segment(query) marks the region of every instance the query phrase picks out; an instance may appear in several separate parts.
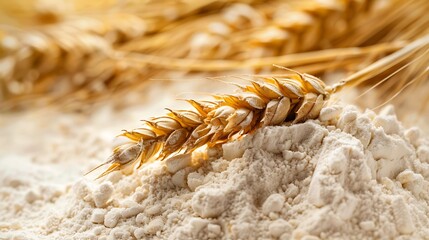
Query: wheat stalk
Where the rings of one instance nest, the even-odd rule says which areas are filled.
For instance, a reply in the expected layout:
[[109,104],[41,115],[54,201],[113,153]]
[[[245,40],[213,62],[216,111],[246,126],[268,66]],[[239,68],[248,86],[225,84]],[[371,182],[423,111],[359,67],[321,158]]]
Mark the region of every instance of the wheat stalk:
[[[376,62],[333,86],[326,86],[323,81],[311,75],[293,71],[288,74],[272,77],[256,76],[250,80],[250,85],[237,85],[241,91],[235,94],[215,95],[213,101],[202,101],[188,100],[195,110],[174,110],[166,109],[170,112],[165,116],[145,120],[143,127],[130,131],[125,131],[120,135],[129,139],[128,143],[121,145],[115,149],[113,154],[107,161],[95,169],[106,164],[110,164],[109,168],[98,177],[102,177],[111,172],[130,167],[137,163],[139,168],[142,164],[155,159],[162,160],[176,154],[180,156],[186,156],[196,149],[204,145],[211,147],[221,144],[249,133],[261,127],[281,124],[285,122],[297,123],[310,119],[317,118],[322,108],[327,102],[332,94],[340,91],[345,87],[355,86],[372,78],[376,75],[387,72],[391,66],[400,63],[422,51],[427,54],[429,46],[429,35],[415,41],[406,47]],[[417,70],[423,77],[427,72],[427,55],[424,55],[423,62]]]
[[[199,60],[167,57],[134,53],[117,52],[116,58],[138,63],[145,67],[150,67],[158,69],[185,71],[218,72],[246,69],[262,68],[276,64],[289,67],[295,67],[306,66],[311,64],[315,64],[319,65],[327,62],[331,63],[336,61],[343,66],[348,66],[344,61],[352,59],[354,64],[361,63],[370,55],[381,55],[388,54],[402,48],[407,45],[407,42],[388,42],[365,47],[335,48],[323,50],[291,54],[282,56],[255,58],[244,60]],[[323,72],[318,70],[308,69],[307,71],[314,73]]]

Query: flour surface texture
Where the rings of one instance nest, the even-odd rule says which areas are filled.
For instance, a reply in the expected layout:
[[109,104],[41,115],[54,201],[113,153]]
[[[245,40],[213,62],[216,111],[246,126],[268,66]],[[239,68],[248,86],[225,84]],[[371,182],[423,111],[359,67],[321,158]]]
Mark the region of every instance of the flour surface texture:
[[[47,239],[244,239],[374,239],[429,239],[429,140],[415,128],[405,129],[397,119],[391,106],[383,109],[378,115],[371,111],[361,112],[354,107],[334,105],[323,109],[318,119],[288,126],[265,127],[236,141],[222,145],[222,149],[209,151],[209,159],[203,160],[196,153],[193,159],[186,159],[179,163],[153,162],[130,176],[114,173],[101,182],[82,179],[69,188],[60,192],[55,204],[59,206],[50,219],[45,219],[41,226]],[[26,197],[29,204],[44,197],[30,191]],[[23,233],[10,236],[18,239],[32,239]]]

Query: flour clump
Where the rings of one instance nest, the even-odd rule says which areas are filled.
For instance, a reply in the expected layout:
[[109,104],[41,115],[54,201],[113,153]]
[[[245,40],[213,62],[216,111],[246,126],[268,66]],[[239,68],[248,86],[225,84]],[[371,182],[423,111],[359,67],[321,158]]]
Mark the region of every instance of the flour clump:
[[[319,118],[297,124],[265,127],[234,141],[224,144],[218,152],[208,159],[196,159],[180,158],[177,163],[173,161],[149,163],[132,175],[113,174],[99,183],[83,179],[59,196],[66,209],[56,212],[43,229],[50,240],[74,234],[77,239],[261,239],[388,239],[397,238],[426,239],[429,233],[429,141],[417,128],[405,129],[396,117],[392,108],[388,107],[377,114],[369,110],[362,112],[355,107],[335,105],[323,108]],[[26,195],[24,201],[35,205],[44,195],[35,191]]]

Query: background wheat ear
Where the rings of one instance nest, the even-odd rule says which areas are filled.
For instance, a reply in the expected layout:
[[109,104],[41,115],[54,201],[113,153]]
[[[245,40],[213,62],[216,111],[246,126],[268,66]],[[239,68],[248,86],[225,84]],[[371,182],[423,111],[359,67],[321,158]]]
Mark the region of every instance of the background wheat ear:
[[[55,5],[39,6],[34,1],[22,5],[20,1],[4,2],[0,18],[6,24],[2,26],[3,37],[0,46],[2,71],[1,75],[2,109],[15,109],[42,104],[58,102],[62,105],[74,103],[76,107],[106,98],[113,93],[120,95],[127,91],[144,85],[145,80],[154,77],[163,78],[178,71],[182,73],[197,72],[216,74],[224,74],[233,71],[275,71],[270,65],[274,63],[315,74],[338,70],[355,71],[427,33],[429,4],[426,0],[408,1],[403,0],[387,1],[338,1],[322,2],[313,0],[297,1],[273,1],[267,2],[251,1],[228,2],[215,0],[178,2],[164,1],[150,1],[142,3],[127,1],[119,4],[109,1],[92,3],[76,0],[69,4],[55,1]],[[184,42],[183,46],[177,48],[177,42]]]

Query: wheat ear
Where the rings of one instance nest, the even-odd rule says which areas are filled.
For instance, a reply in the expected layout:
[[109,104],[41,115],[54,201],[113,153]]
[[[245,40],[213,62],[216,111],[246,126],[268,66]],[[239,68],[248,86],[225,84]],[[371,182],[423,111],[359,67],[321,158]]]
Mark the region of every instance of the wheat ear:
[[[410,29],[405,32],[402,22],[414,21],[415,25],[425,25],[427,19],[422,12],[429,10],[429,3],[421,0],[414,2],[402,0],[387,1],[382,4],[378,1],[335,0],[329,1],[302,0],[304,1],[273,1],[269,4],[235,4],[226,8],[221,12],[215,12],[206,16],[201,16],[193,21],[178,22],[174,28],[154,35],[135,39],[120,47],[120,51],[148,54],[161,57],[210,60],[219,59],[242,60],[286,55],[294,53],[341,47],[348,47],[367,46],[382,42],[390,42],[397,39],[406,40],[415,39],[416,35],[425,31],[423,27]],[[390,33],[392,30],[396,35],[389,34],[389,38],[380,36],[380,32]],[[177,48],[176,42],[185,42],[183,47]],[[419,17],[409,14],[417,12]]]
[[145,121],[143,127],[130,131],[126,131],[120,135],[129,138],[129,142],[116,148],[113,154],[109,159],[110,167],[100,177],[112,172],[138,163],[139,167],[144,163],[154,159],[164,159],[178,153],[185,155],[206,144],[211,147],[251,132],[260,127],[280,124],[286,121],[297,123],[309,118],[316,118],[329,96],[324,83],[314,76],[294,72],[283,76],[271,77],[257,77],[250,81],[252,85],[240,86],[241,92],[229,95],[215,95],[213,101],[203,101],[187,100],[194,107],[194,111],[184,110],[172,110],[168,109],[169,113],[165,116],[153,118]]
[[[169,158],[173,155],[185,156],[191,153],[196,149],[204,145],[213,147],[249,133],[261,127],[281,124],[285,122],[296,123],[311,119],[317,118],[322,108],[326,103],[331,95],[345,87],[349,87],[361,83],[377,74],[385,72],[393,65],[400,63],[408,57],[413,57],[422,50],[427,50],[429,46],[429,35],[415,41],[408,46],[376,62],[345,80],[331,86],[326,86],[323,81],[311,75],[286,69],[292,73],[273,77],[257,76],[250,80],[250,85],[237,85],[241,91],[235,94],[221,95],[214,95],[214,101],[202,101],[188,100],[195,110],[176,110],[166,109],[170,112],[164,116],[145,120],[142,127],[129,131],[125,131],[120,136],[127,137],[130,141],[116,148],[107,162],[101,165],[109,163],[110,167],[98,177],[104,176],[110,172],[120,170],[138,163],[138,167],[149,161],[157,159],[161,160]],[[421,65],[420,75],[427,73],[427,63]]]

